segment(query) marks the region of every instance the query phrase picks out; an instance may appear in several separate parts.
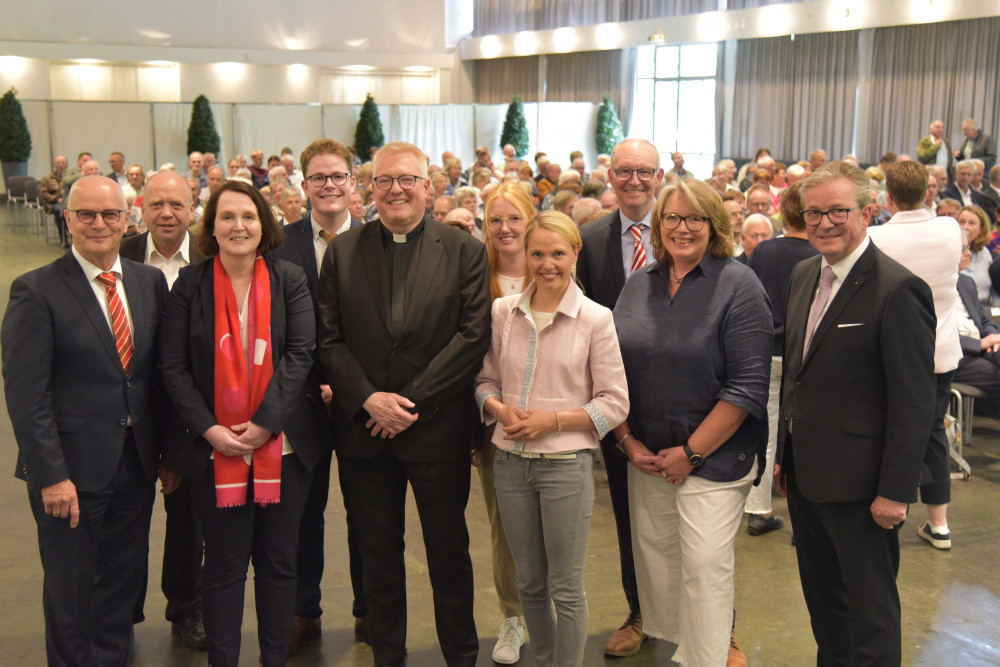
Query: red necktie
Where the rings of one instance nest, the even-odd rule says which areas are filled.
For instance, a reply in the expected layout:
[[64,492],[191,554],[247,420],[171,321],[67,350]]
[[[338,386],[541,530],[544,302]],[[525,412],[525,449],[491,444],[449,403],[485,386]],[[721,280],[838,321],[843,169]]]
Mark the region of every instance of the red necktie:
[[108,302],[111,323],[117,350],[120,357],[125,374],[129,373],[133,352],[133,348],[128,321],[123,305],[116,288],[116,275],[111,272],[102,272],[97,279],[104,285]]
[[633,258],[631,266],[631,272],[634,272],[646,264],[646,256],[641,234],[641,225],[631,225],[630,230],[634,240],[634,245]]

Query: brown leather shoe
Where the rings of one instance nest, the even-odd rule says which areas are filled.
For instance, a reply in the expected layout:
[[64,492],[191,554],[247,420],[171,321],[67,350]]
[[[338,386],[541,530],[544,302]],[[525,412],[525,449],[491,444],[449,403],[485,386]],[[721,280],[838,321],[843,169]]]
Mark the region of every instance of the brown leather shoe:
[[361,617],[355,618],[354,630],[355,636],[357,640],[370,645],[367,617],[363,616]]
[[293,620],[293,624],[288,644],[288,655],[290,656],[296,652],[302,644],[319,638],[321,634],[321,627],[319,619],[311,619],[296,615]]
[[641,611],[635,611],[630,613],[623,625],[609,637],[605,647],[605,655],[615,657],[624,657],[636,653],[648,637],[642,630],[642,620]]
[[730,647],[728,653],[726,667],[748,667],[748,661],[746,656],[738,644],[733,631],[731,635]]

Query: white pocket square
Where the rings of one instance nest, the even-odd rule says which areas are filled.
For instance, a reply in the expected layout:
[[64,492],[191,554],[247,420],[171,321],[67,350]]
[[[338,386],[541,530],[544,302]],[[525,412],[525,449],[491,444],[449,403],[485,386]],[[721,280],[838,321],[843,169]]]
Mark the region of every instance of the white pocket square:
[[865,324],[863,323],[843,323],[837,325],[837,328],[842,328],[857,327],[862,326]]

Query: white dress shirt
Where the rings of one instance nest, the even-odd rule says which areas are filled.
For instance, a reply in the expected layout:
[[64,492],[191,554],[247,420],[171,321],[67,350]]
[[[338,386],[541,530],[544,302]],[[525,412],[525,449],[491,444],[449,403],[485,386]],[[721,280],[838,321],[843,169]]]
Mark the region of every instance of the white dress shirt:
[[[99,281],[98,276],[105,271],[84,258],[73,245],[72,252],[84,272],[111,331],[114,336],[106,290],[104,284]],[[134,339],[134,329],[128,300],[122,274],[120,257],[116,257],[115,261],[110,270],[116,277],[116,289],[123,306],[129,326],[130,338]]]
[[145,256],[144,263],[161,270],[164,274],[169,287],[172,288],[180,269],[190,264],[190,255],[189,251],[190,235],[185,232],[180,247],[169,259],[163,256],[156,248],[151,234],[147,236]]

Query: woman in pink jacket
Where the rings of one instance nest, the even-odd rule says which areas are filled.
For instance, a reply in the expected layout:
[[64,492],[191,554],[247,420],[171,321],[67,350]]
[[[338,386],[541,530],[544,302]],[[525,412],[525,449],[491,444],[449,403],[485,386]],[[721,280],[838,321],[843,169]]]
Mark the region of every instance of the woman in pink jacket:
[[486,422],[498,421],[492,441],[496,448],[493,470],[498,504],[517,571],[518,591],[531,640],[528,645],[538,665],[580,665],[587,634],[588,615],[584,587],[583,567],[594,495],[592,466],[599,439],[625,419],[629,406],[625,375],[611,311],[585,297],[575,281],[574,266],[582,243],[576,225],[564,214],[551,211],[539,214],[526,226],[524,234],[530,283],[524,292],[499,299],[493,303],[491,347],[477,381],[476,396]]

